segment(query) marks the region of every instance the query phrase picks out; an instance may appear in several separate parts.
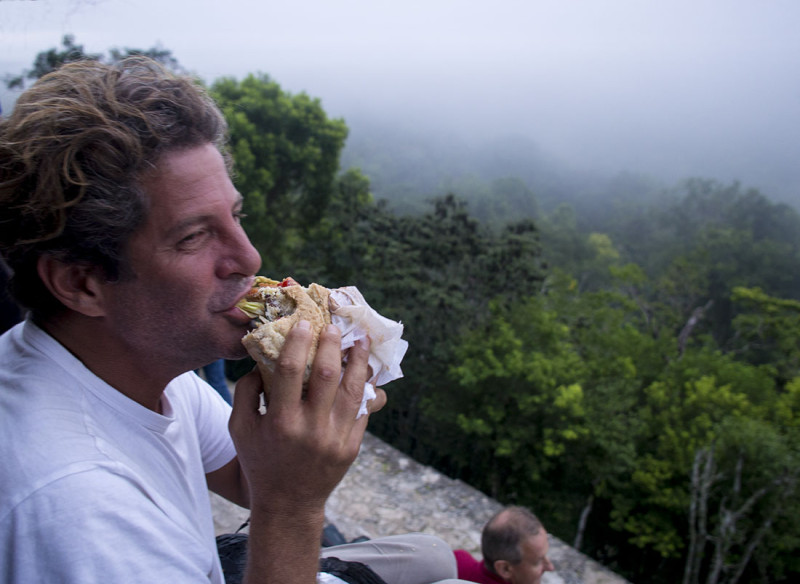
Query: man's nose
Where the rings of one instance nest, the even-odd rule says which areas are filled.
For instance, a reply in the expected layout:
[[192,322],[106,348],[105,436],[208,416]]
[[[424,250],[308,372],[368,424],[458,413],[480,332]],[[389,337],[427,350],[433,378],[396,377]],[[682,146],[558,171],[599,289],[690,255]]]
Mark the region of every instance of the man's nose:
[[256,274],[262,264],[262,260],[259,252],[252,244],[246,234],[243,231],[244,236],[243,249],[241,256],[241,260],[246,274]]
[[226,240],[225,260],[222,265],[225,273],[220,276],[225,277],[232,273],[236,273],[249,276],[257,273],[262,263],[261,257],[258,251],[252,244],[247,235],[240,225],[238,224]]

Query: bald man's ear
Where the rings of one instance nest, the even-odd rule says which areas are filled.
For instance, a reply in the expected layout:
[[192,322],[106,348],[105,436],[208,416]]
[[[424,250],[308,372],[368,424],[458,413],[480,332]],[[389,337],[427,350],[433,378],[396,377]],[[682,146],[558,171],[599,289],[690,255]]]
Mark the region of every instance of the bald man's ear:
[[493,566],[495,571],[500,577],[509,582],[511,581],[512,573],[511,567],[511,563],[505,560],[496,560]]
[[103,286],[104,278],[97,267],[84,264],[65,263],[48,255],[39,256],[37,264],[37,271],[42,281],[54,297],[71,310],[92,317],[105,315],[103,300]]

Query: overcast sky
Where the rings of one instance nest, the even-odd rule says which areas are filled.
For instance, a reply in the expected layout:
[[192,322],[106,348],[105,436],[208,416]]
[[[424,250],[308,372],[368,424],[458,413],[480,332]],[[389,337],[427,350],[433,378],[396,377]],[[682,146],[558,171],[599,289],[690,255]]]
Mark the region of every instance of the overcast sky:
[[[427,127],[457,126],[466,136],[519,132],[530,136],[544,149],[580,168],[648,173],[669,179],[701,175],[725,181],[736,179],[778,198],[800,198],[800,0],[282,0],[0,0],[0,75],[28,69],[37,53],[60,45],[62,35],[72,33],[88,52],[105,52],[112,47],[149,48],[158,44],[170,50],[181,64],[210,81],[224,75],[240,78],[251,72],[266,72],[287,90],[318,96],[329,115],[346,118],[367,112],[389,119],[424,120]],[[0,94],[7,108],[8,94]]]

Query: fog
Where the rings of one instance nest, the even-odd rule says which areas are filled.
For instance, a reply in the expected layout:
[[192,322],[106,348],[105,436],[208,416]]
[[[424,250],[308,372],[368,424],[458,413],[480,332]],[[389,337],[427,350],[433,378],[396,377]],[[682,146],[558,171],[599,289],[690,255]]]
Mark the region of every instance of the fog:
[[[399,2],[356,0],[278,2],[270,0],[62,0],[0,0],[0,74],[17,74],[30,67],[37,53],[60,45],[63,34],[72,33],[87,52],[104,52],[113,47],[148,48],[158,45],[170,50],[180,63],[210,82],[221,76],[241,77],[252,72],[265,72],[292,94],[303,91],[319,99],[330,116],[345,118],[354,133],[367,131],[372,121],[414,132],[450,133],[474,142],[511,134],[525,135],[552,157],[580,171],[643,173],[667,181],[696,176],[742,182],[777,200],[800,201],[800,3],[793,0],[674,0],[667,2],[636,0],[495,0],[406,0]],[[15,96],[0,92],[3,107],[8,111]]]

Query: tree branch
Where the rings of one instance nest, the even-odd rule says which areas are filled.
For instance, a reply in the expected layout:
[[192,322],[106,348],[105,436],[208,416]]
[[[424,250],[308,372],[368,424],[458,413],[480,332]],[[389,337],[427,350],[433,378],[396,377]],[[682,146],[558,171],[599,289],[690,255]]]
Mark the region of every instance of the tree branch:
[[694,328],[713,304],[713,300],[709,300],[704,306],[695,308],[690,317],[679,334],[678,338],[679,352],[679,356],[682,356],[689,338]]

